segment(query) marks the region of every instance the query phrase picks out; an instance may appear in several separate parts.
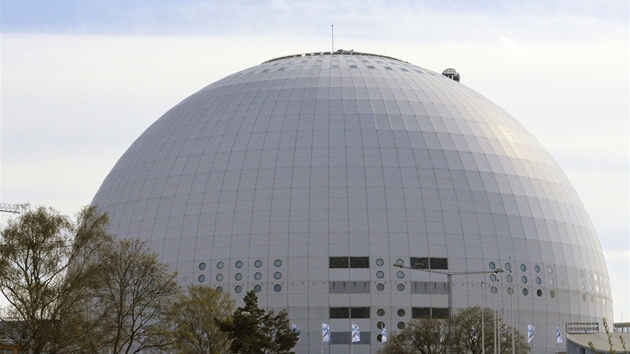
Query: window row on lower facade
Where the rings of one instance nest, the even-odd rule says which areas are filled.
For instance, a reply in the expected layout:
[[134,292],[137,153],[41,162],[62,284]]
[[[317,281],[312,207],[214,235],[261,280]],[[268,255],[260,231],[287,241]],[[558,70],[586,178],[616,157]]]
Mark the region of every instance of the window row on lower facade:
[[[370,268],[370,257],[365,256],[363,257],[353,257],[344,256],[340,257],[329,257],[329,268],[333,269],[348,268]],[[410,268],[415,269],[423,269],[428,270],[432,269],[439,270],[448,270],[448,258],[424,257],[410,257]],[[381,257],[376,260],[376,265],[380,267],[384,265],[385,263]]]
[[[369,307],[329,307],[329,319],[363,319],[370,318],[371,308]],[[431,318],[438,319],[445,319],[449,318],[449,308],[433,307],[411,307],[411,319],[418,319]],[[404,317],[407,313],[405,309],[399,308],[396,313],[399,318]],[[377,317],[382,317],[386,314],[384,309],[380,308],[376,310]]]
[[[371,281],[329,281],[329,293],[371,293]],[[411,294],[423,294],[444,295],[448,295],[448,284],[445,282],[437,282],[415,281],[411,283]],[[385,285],[382,283],[378,283],[376,287],[377,291],[381,291],[385,290]],[[396,285],[398,291],[405,291],[405,285],[401,283]]]

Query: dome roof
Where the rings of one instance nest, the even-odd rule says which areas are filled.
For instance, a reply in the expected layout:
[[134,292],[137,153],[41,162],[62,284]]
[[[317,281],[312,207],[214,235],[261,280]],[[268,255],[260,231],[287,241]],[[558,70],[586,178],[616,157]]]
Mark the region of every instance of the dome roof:
[[[293,321],[305,321],[300,327],[305,335],[318,333],[317,323],[330,321],[328,309],[337,306],[385,308],[385,318],[372,313],[365,324],[372,332],[371,345],[377,345],[375,322],[383,320],[389,328],[411,319],[411,309],[401,316],[397,308],[417,306],[424,301],[417,284],[442,278],[394,269],[390,265],[399,259],[421,268],[425,261],[452,272],[478,271],[506,265],[513,270],[492,287],[507,300],[515,292],[514,315],[520,330],[533,323],[542,338],[535,346],[555,348],[555,323],[610,318],[612,304],[606,266],[594,228],[572,185],[549,154],[523,126],[486,98],[462,84],[429,70],[389,57],[344,51],[335,53],[316,53],[278,58],[230,75],[196,92],[164,114],[131,145],[106,178],[92,201],[110,214],[112,234],[147,239],[163,260],[178,271],[180,282],[219,286],[239,297],[248,289],[256,289],[264,306],[287,308]],[[462,277],[453,287],[453,305],[458,308],[479,304],[486,291],[478,287],[483,277]],[[366,281],[369,296],[352,305],[336,298],[335,281]],[[369,262],[368,268],[340,274],[332,261],[342,258]],[[421,308],[445,307],[440,299]],[[362,291],[345,289],[346,294]]]

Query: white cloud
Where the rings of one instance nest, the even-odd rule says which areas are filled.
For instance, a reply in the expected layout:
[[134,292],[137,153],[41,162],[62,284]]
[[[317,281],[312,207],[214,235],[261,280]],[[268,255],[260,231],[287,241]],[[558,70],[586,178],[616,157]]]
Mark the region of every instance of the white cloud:
[[500,40],[503,46],[513,55],[517,57],[521,57],[526,55],[527,53],[525,50],[514,41],[508,38],[504,37],[500,37]]

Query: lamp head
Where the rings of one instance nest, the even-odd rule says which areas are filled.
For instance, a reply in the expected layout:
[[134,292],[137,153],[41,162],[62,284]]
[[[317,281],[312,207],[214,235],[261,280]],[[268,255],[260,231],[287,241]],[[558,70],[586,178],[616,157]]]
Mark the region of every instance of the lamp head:
[[394,267],[403,268],[404,264],[404,261],[400,259],[398,259],[393,265]]
[[504,268],[500,267],[498,268],[493,272],[496,273],[501,273],[505,272]]

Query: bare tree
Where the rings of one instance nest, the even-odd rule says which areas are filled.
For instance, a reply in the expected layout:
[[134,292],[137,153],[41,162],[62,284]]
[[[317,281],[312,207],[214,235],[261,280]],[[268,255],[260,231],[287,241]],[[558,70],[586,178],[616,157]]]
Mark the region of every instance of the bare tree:
[[136,239],[121,239],[112,244],[99,254],[100,273],[98,277],[98,285],[83,306],[83,315],[76,322],[78,334],[83,342],[79,348],[81,352],[102,353],[136,353],[146,350],[168,349],[173,343],[173,331],[169,322],[169,313],[176,297],[179,293],[179,287],[176,282],[174,273],[169,273],[167,265],[160,263],[155,253],[151,253],[144,242]]
[[[466,353],[479,354],[483,353],[482,344],[485,345],[485,353],[494,352],[495,334],[495,328],[498,328],[498,339],[500,342],[501,353],[512,353],[512,341],[514,338],[514,348],[516,353],[521,354],[530,353],[530,348],[526,342],[524,335],[519,331],[504,323],[500,315],[497,319],[498,327],[494,326],[494,315],[491,309],[474,306],[462,310],[453,317],[453,324],[450,340],[456,353]],[[482,331],[482,326],[486,327]],[[482,341],[482,332],[484,336]]]
[[7,300],[9,305],[2,320],[2,327],[5,331],[4,335],[11,339],[19,349],[25,353],[60,353],[66,345],[72,344],[74,336],[66,331],[66,322],[77,311],[76,302],[83,298],[93,285],[98,268],[94,260],[94,255],[112,240],[105,231],[108,221],[106,214],[99,214],[95,207],[85,207],[78,215],[75,223],[51,208],[39,207],[33,210],[28,210],[16,220],[10,220],[1,233],[0,246],[0,290]]
[[172,318],[175,330],[176,346],[182,353],[199,354],[225,354],[230,353],[230,340],[228,334],[220,330],[214,319],[224,320],[228,318],[234,309],[235,302],[230,295],[211,287],[191,285],[187,292],[180,294],[173,307]]
[[411,321],[398,333],[394,331],[388,336],[388,340],[383,348],[378,351],[382,354],[409,354],[413,353],[428,354],[438,354],[447,353],[448,345],[448,337],[447,324],[446,320],[442,320],[428,318],[424,319],[415,319]]
[[[474,306],[462,310],[454,316],[450,325],[447,320],[427,319],[412,320],[399,334],[395,332],[391,333],[385,346],[378,351],[383,354],[410,354],[414,353],[429,354],[447,353],[480,354],[484,352],[483,348],[485,344],[485,353],[494,353],[494,318],[492,310]],[[514,348],[516,353],[521,354],[529,353],[530,349],[523,336],[517,329],[512,336],[512,328],[503,323],[503,321],[499,316],[498,321],[500,330],[498,339],[501,343],[501,354],[512,353],[512,337],[514,338]]]

